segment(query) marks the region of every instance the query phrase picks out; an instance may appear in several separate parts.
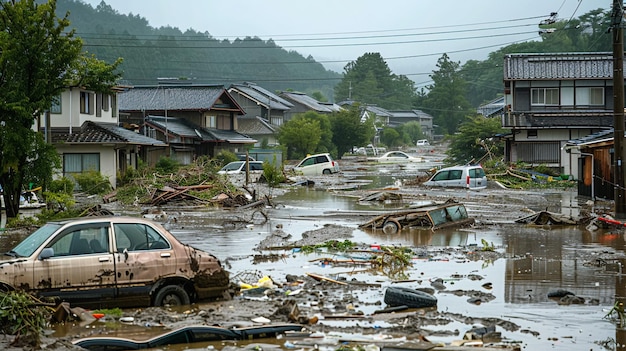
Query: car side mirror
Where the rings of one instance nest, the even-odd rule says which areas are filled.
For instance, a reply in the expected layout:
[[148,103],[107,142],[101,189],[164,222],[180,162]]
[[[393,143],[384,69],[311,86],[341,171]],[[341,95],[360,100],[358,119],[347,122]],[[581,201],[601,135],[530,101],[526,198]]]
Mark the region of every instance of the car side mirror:
[[54,256],[54,249],[52,248],[44,248],[41,252],[39,256],[40,261],[41,260],[44,260]]

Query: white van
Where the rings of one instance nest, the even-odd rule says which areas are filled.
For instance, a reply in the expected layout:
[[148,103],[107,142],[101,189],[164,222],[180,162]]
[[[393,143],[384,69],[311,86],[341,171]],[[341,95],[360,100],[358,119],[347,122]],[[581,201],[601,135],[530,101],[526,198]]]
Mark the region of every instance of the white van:
[[466,165],[464,166],[458,166],[443,168],[439,170],[427,181],[423,183],[424,186],[457,187],[479,190],[477,189],[483,189],[487,187],[487,178],[483,168],[479,165]]
[[325,174],[330,174],[339,172],[339,164],[335,161],[332,158],[327,152],[323,154],[319,154],[308,156],[305,158],[294,167],[294,171],[301,174],[305,176],[313,176]]
[[[226,165],[216,173],[221,174],[232,174],[245,173],[247,169],[246,162],[244,161],[235,161]],[[259,161],[249,161],[248,163],[249,171],[254,174],[255,173],[263,173],[263,162]]]

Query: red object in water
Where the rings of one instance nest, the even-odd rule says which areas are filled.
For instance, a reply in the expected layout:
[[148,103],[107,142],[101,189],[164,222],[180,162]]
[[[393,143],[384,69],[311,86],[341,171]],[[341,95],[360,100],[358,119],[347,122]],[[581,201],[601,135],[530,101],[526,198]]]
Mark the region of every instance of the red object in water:
[[103,318],[106,315],[102,313],[93,313],[92,316],[97,319]]

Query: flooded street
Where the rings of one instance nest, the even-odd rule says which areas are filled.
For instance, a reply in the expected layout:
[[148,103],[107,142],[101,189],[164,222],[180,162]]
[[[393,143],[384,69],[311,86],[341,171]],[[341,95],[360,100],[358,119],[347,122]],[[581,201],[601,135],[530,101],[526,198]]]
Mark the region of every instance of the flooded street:
[[[407,230],[391,235],[367,233],[357,228],[364,218],[337,215],[343,211],[368,210],[373,208],[360,206],[353,197],[338,196],[330,192],[301,188],[276,198],[280,208],[269,210],[271,220],[264,224],[251,225],[235,230],[219,230],[210,234],[203,227],[201,217],[193,213],[178,219],[178,223],[187,223],[184,229],[171,228],[181,240],[216,253],[227,262],[232,275],[247,271],[258,271],[281,280],[287,274],[302,275],[309,272],[336,278],[340,276],[381,283],[383,289],[375,289],[358,298],[366,304],[358,307],[368,316],[381,307],[374,302],[382,301],[384,287],[393,284],[393,279],[361,268],[334,267],[311,262],[317,258],[329,255],[306,255],[283,251],[283,260],[254,264],[250,255],[257,252],[254,247],[278,225],[297,240],[299,235],[329,223],[354,227],[352,242],[368,244],[441,247],[441,255],[422,259],[415,259],[412,268],[406,272],[406,279],[416,281],[401,284],[408,287],[428,286],[437,278],[443,278],[447,290],[469,290],[486,291],[482,286],[485,282],[491,283],[494,300],[476,305],[468,302],[466,297],[440,291],[436,294],[439,310],[477,318],[499,318],[516,324],[521,328],[514,332],[503,331],[503,338],[522,342],[530,350],[548,349],[563,350],[612,350],[614,342],[621,335],[613,323],[603,318],[613,305],[620,283],[616,271],[592,265],[595,256],[607,252],[624,253],[624,234],[600,232],[592,233],[581,227],[573,226],[550,228],[501,223],[477,228],[430,231]],[[468,246],[482,247],[483,239],[506,253],[508,259],[499,259],[492,262],[470,261],[450,254],[444,249],[449,247]],[[557,289],[566,289],[586,299],[586,304],[561,305],[547,297],[549,292]],[[458,335],[446,337],[430,337],[429,340],[449,342],[461,338],[473,325],[460,323],[453,326],[447,325],[442,329],[459,331]],[[474,208],[483,211],[484,204],[466,203],[471,216]],[[477,282],[466,278],[473,273],[485,278]],[[346,321],[321,321],[330,325],[345,325]],[[561,211],[577,211],[576,208],[562,207]],[[568,198],[576,196],[572,193],[558,195]],[[441,327],[434,325],[425,329],[436,330]],[[189,223],[195,222],[198,226],[192,229]],[[377,327],[375,317],[370,327]]]
[[[404,204],[455,198],[466,205],[469,215],[477,219],[475,227],[457,229],[427,230],[406,230],[393,234],[360,230],[358,226],[373,217],[373,212],[394,209],[404,205],[395,202],[365,203],[357,201],[359,195],[348,190],[332,191],[337,182],[324,183],[323,177],[312,187],[295,186],[273,197],[274,208],[245,212],[240,210],[163,208],[168,215],[163,224],[183,242],[213,253],[225,264],[233,277],[247,273],[270,276],[276,281],[284,282],[287,275],[303,276],[310,273],[332,278],[371,282],[373,287],[345,292],[354,295],[354,309],[372,318],[357,319],[320,319],[318,323],[332,330],[356,326],[373,329],[385,335],[389,316],[373,314],[384,307],[383,298],[385,288],[391,286],[428,287],[440,277],[444,285],[435,292],[438,312],[454,317],[451,322],[421,325],[422,329],[429,331],[428,341],[448,343],[463,338],[465,332],[487,320],[499,321],[496,327],[506,341],[521,342],[523,350],[623,350],[626,343],[626,332],[604,317],[613,306],[617,296],[626,296],[626,283],[615,258],[622,257],[626,249],[625,233],[604,230],[590,231],[583,226],[530,226],[514,223],[515,219],[528,215],[529,210],[543,210],[579,216],[587,200],[577,200],[575,190],[522,191],[491,188],[479,191],[428,189],[419,187],[403,188]],[[279,228],[290,236],[289,242],[297,241],[303,234],[331,224],[352,229],[351,241],[369,247],[378,245],[428,248],[428,254],[414,257],[410,268],[400,274],[391,274],[359,265],[333,265],[317,259],[341,256],[326,252],[305,254],[292,249],[259,251],[258,244]],[[144,325],[110,327],[101,321],[91,329],[80,326],[59,328],[54,336],[95,334],[146,337],[161,333],[162,329]],[[348,170],[342,175],[347,183],[361,184],[356,189],[395,187],[402,178],[399,171],[363,172],[359,177]],[[470,260],[456,249],[480,251],[488,243],[506,257],[493,260]],[[563,305],[548,297],[548,292],[565,289],[584,299],[584,303]],[[159,348],[169,350],[206,349],[208,343],[175,345]],[[469,296],[461,291],[473,291],[494,296],[479,303],[468,302]],[[210,311],[215,308],[215,302],[202,302],[194,309]],[[286,340],[266,340],[287,349]],[[267,310],[257,310],[257,316],[271,318]],[[274,260],[264,260],[257,257],[272,254]],[[117,210],[118,214],[133,214],[133,210]],[[238,305],[241,296],[225,304]],[[215,349],[234,343],[214,343]]]

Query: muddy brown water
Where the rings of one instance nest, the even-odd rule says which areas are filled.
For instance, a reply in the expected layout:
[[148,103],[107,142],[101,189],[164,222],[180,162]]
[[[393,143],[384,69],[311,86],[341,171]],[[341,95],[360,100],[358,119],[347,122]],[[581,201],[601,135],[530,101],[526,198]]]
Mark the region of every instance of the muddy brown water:
[[[328,257],[327,253],[306,255],[290,250],[280,251],[281,259],[277,261],[257,261],[253,260],[258,243],[279,227],[291,236],[290,241],[298,240],[303,233],[331,224],[353,228],[353,236],[350,240],[368,245],[398,245],[431,248],[429,258],[416,258],[403,278],[410,281],[399,285],[413,287],[428,286],[437,278],[443,279],[446,290],[474,290],[493,294],[496,299],[478,304],[468,303],[468,297],[440,291],[436,293],[438,311],[459,314],[468,318],[492,318],[512,322],[520,327],[516,330],[497,329],[505,339],[520,342],[524,350],[622,350],[626,344],[626,333],[605,317],[617,298],[625,295],[625,285],[613,258],[622,255],[626,249],[625,233],[611,230],[588,231],[584,226],[532,227],[513,223],[512,219],[525,214],[513,211],[507,215],[505,198],[529,200],[527,206],[533,210],[548,209],[555,212],[579,215],[584,200],[578,200],[574,191],[526,192],[488,190],[477,192],[432,190],[442,197],[454,197],[466,203],[470,216],[475,216],[482,225],[471,228],[430,231],[406,230],[396,234],[370,233],[357,228],[370,217],[358,215],[359,211],[394,209],[395,203],[359,204],[353,196],[328,191],[334,183],[319,188],[296,187],[274,198],[275,208],[265,208],[269,221],[251,212],[171,208],[166,210],[169,219],[164,223],[181,241],[216,254],[226,264],[232,276],[246,272],[256,272],[283,281],[287,273],[299,276],[309,273],[378,283],[382,288],[359,291],[359,310],[368,315],[379,309],[385,287],[394,284],[397,277],[391,277],[354,267],[325,265],[314,261],[318,257]],[[491,261],[471,261],[444,249],[460,247],[482,248],[485,243],[492,244],[507,257]],[[117,324],[108,327],[107,335],[131,336],[140,339],[159,334],[162,329],[144,325],[129,326]],[[449,342],[460,339],[474,324],[460,320],[444,326],[428,325],[424,329],[454,331],[453,335],[428,337],[431,341]],[[384,335],[387,322],[375,318],[371,320],[319,320],[330,327],[360,326],[374,328]],[[547,297],[548,292],[557,289],[566,289],[586,299],[584,304],[561,305]],[[382,172],[357,178],[364,184],[373,184],[375,188],[398,184],[398,175]],[[241,346],[247,342],[228,342],[215,344],[175,345],[159,348],[170,350],[221,348],[234,345]],[[56,329],[54,336],[89,334],[89,326],[67,326]],[[290,340],[268,339],[254,341],[290,348]],[[198,304],[200,309],[211,309],[211,302]],[[482,280],[468,279],[473,275],[480,275]],[[485,282],[491,283],[491,289],[484,289]],[[416,189],[415,193],[429,193],[423,189]]]

